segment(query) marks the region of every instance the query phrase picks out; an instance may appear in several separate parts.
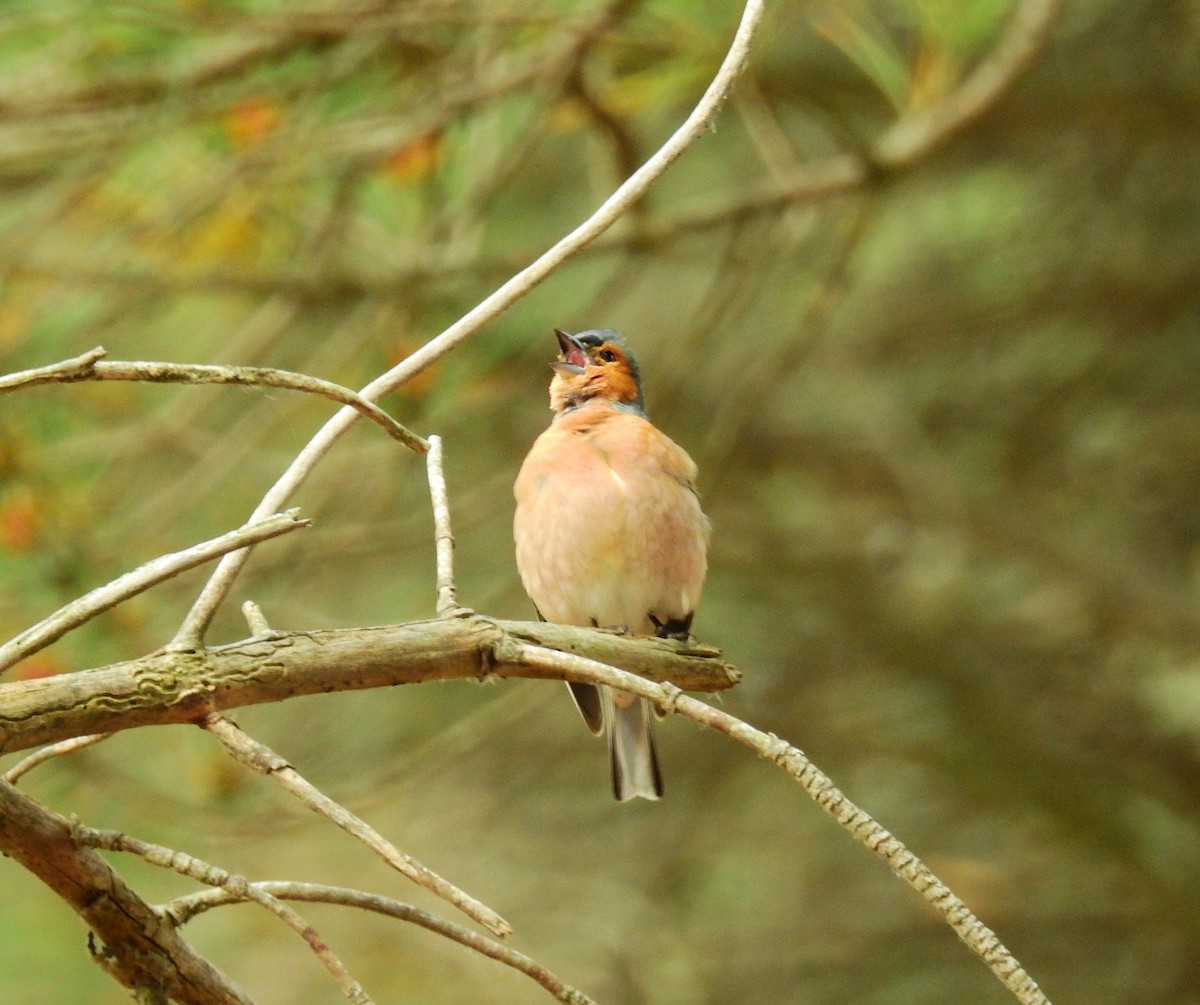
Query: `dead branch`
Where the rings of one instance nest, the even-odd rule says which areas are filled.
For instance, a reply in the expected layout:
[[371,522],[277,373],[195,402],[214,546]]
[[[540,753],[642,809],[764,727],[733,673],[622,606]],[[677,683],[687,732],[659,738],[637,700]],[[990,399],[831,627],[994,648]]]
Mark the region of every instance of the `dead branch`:
[[198,651],[162,651],[131,661],[59,676],[0,684],[0,754],[80,736],[156,724],[197,723],[211,713],[303,695],[428,681],[512,676],[563,679],[558,670],[524,667],[503,654],[520,642],[573,653],[584,653],[653,680],[670,680],[687,690],[718,691],[733,686],[741,676],[715,649],[702,645],[623,636],[599,630],[523,622],[496,621],[475,615],[371,628],[274,634]]

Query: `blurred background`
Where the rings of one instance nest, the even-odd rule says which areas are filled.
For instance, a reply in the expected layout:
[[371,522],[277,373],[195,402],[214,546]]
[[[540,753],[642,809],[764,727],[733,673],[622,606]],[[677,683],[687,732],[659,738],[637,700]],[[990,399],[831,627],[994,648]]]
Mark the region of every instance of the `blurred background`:
[[[1041,60],[995,107],[906,170],[821,200],[775,197],[814,160],[867,148],[900,113],[935,105],[997,41],[1011,0],[799,0],[772,3],[749,66],[716,124],[625,222],[446,360],[383,403],[410,427],[445,437],[462,601],[493,616],[531,618],[511,557],[511,484],[527,446],[546,423],[553,328],[621,327],[640,353],[651,416],[695,457],[714,530],[709,583],[694,628],[747,674],[721,707],[802,747],[853,798],[923,857],[1003,939],[1056,1003],[1200,1003],[1200,8],[1194,0],[1068,0]],[[0,10],[0,371],[43,365],[103,344],[114,358],[275,365],[359,387],[433,336],[589,214],[683,120],[721,60],[741,9],[730,0],[428,0],[293,4],[275,0],[8,0]],[[659,729],[668,796],[660,805],[611,803],[603,745],[590,739],[558,684],[444,684],[306,699],[237,713],[238,721],[412,854],[497,909],[515,925],[514,944],[604,1003],[1004,1003],[1011,997],[927,907],[773,769],[720,737],[675,720]],[[292,392],[110,384],[41,387],[0,399],[0,635],[6,637],[141,562],[237,526],[332,409]],[[359,885],[451,914],[186,727],[132,731],[29,776],[24,788],[60,811],[188,851],[244,875]],[[433,544],[423,462],[362,422],[296,496],[316,529],[260,546],[209,636],[214,644],[247,635],[236,608],[252,597],[279,629],[357,626],[433,616]],[[420,930],[337,907],[305,911],[379,1003],[547,1002],[528,980]],[[128,1000],[88,958],[82,922],[12,863],[0,863],[0,999],[31,1005]],[[263,1005],[305,1005],[341,1000],[302,942],[261,910],[241,905],[201,916],[184,933]],[[205,578],[199,571],[126,603],[10,673],[32,678],[139,656],[168,641]],[[124,859],[117,865],[153,901],[194,887]]]

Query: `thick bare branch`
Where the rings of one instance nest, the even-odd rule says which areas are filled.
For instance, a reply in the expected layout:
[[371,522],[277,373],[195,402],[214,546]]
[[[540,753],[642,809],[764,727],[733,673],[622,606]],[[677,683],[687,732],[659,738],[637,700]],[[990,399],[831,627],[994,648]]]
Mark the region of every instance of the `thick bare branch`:
[[161,556],[76,599],[42,621],[0,646],[0,672],[54,642],[65,634],[121,602],[180,573],[237,549],[311,525],[311,521],[300,519],[296,509],[257,521],[182,551]]
[[359,840],[391,866],[414,882],[457,907],[497,936],[503,938],[511,934],[512,928],[500,915],[397,848],[363,820],[323,793],[300,775],[288,761],[222,716],[214,714],[205,718],[201,725],[225,746],[240,763],[273,779],[307,806]]
[[661,640],[629,637],[592,629],[523,622],[494,621],[474,615],[373,628],[276,634],[200,651],[162,651],[129,662],[57,676],[0,684],[0,753],[13,752],[74,737],[156,724],[197,723],[211,713],[303,695],[439,680],[513,676],[554,678],[560,674],[519,666],[498,655],[520,641],[568,652],[583,652],[654,680],[671,680],[690,690],[715,691],[733,686],[741,676],[712,647]]
[[[592,999],[568,985],[536,961],[494,939],[469,930],[416,907],[390,898],[342,887],[297,882],[265,881],[251,884],[279,899],[334,904],[370,911],[411,923],[436,933],[527,975],[564,1005],[595,1005]],[[243,901],[226,890],[217,888],[179,897],[159,909],[179,926],[198,914],[213,908]]]
[[570,680],[607,685],[651,700],[665,712],[673,712],[718,731],[747,746],[797,780],[816,803],[931,904],[971,950],[977,954],[1022,1005],[1051,1005],[1036,983],[1000,941],[924,863],[872,817],[849,800],[801,750],[730,715],[686,695],[670,683],[656,684],[591,659],[518,642],[501,657],[538,671],[557,671]]
[[135,893],[95,850],[78,846],[71,822],[24,795],[7,782],[0,781],[0,850],[26,868],[78,913],[104,945],[93,955],[112,977],[130,989],[164,994],[180,1005],[254,1005],[247,997],[180,938],[174,925]]

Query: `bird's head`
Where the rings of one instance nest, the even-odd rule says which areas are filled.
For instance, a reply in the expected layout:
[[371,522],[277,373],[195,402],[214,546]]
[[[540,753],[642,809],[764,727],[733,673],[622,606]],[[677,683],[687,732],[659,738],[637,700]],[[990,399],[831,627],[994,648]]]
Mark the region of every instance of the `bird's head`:
[[645,410],[638,366],[621,333],[608,329],[588,330],[574,335],[555,328],[560,348],[560,358],[551,364],[555,372],[550,388],[551,408],[558,413],[592,399],[601,399],[628,406],[640,412]]

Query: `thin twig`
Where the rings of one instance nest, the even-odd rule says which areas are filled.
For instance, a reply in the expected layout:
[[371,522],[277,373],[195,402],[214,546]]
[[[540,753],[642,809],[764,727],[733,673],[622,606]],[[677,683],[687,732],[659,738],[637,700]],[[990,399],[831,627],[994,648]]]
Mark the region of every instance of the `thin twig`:
[[4,781],[15,785],[20,778],[39,765],[55,757],[66,755],[103,741],[110,737],[112,733],[99,733],[76,737],[46,746],[21,760],[2,776]]
[[854,804],[798,748],[687,695],[670,683],[657,684],[586,658],[520,643],[508,657],[530,667],[553,668],[573,680],[607,685],[651,700],[665,712],[674,712],[735,739],[785,771],[845,830],[869,849],[929,903],[1023,1005],[1050,1005],[1049,1000],[996,935],[916,856],[868,814]]
[[73,383],[92,380],[193,384],[218,384],[277,388],[314,394],[353,408],[386,431],[389,436],[418,453],[426,453],[428,443],[399,423],[377,405],[363,398],[354,391],[341,385],[308,375],[273,368],[141,361],[107,361],[104,347],[97,347],[80,356],[48,366],[0,377],[0,394],[49,383]]
[[107,350],[102,347],[96,347],[76,357],[53,364],[7,375],[0,377],[0,394],[13,390],[54,382],[67,383],[87,379],[94,369],[95,363],[107,355]]
[[42,621],[0,646],[0,672],[52,643],[65,634],[119,603],[182,572],[237,549],[312,525],[310,520],[298,518],[298,510],[290,510],[257,521],[182,551],[161,556],[76,599]]
[[[748,0],[727,54],[710,85],[688,118],[645,164],[629,177],[591,216],[438,336],[361,390],[361,397],[374,401],[395,390],[475,334],[537,286],[628,212],[645,194],[657,179],[707,130],[744,65],[763,14],[764,0]],[[354,413],[342,409],[306,445],[256,508],[254,515],[274,511],[286,502],[355,419]],[[186,648],[198,647],[207,627],[248,557],[248,549],[229,554],[218,565],[176,635],[176,643]]]
[[360,818],[320,791],[305,779],[282,757],[244,732],[231,721],[217,714],[206,716],[201,725],[225,746],[240,763],[275,780],[288,792],[316,812],[359,840],[388,864],[416,883],[457,907],[501,939],[511,934],[511,926],[495,912],[398,849]]
[[436,610],[440,617],[452,616],[459,609],[454,574],[454,540],[451,526],[448,496],[442,462],[442,442],[440,436],[429,436],[429,450],[426,456],[427,470],[435,528],[437,593]]
[[76,825],[73,834],[80,845],[97,849],[134,854],[153,865],[171,870],[210,886],[226,890],[237,899],[252,901],[272,912],[301,936],[335,979],[346,998],[358,1005],[373,1005],[371,999],[313,927],[291,908],[246,879],[190,855],[132,837],[121,832],[102,830]]
[[[595,1005],[592,999],[568,985],[538,962],[492,938],[469,930],[416,907],[391,898],[343,887],[298,882],[262,881],[251,885],[280,899],[333,904],[370,911],[411,923],[440,935],[525,974],[565,1005]],[[202,912],[241,900],[227,890],[218,888],[181,896],[158,908],[176,925],[181,925]]]
[[267,636],[273,633],[269,623],[258,604],[251,600],[246,600],[242,606],[242,612],[252,636],[256,637]]

